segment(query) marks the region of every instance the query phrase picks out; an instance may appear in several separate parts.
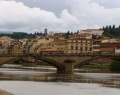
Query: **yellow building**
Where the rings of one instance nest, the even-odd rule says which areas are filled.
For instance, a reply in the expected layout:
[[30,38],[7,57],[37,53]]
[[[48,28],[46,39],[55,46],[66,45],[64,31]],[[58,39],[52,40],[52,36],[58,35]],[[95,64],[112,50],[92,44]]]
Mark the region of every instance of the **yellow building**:
[[66,43],[67,53],[91,53],[92,51],[92,39],[78,38],[70,38],[72,39],[68,39]]
[[46,54],[55,53],[56,51],[55,49],[54,51],[53,43],[42,43],[44,44],[40,44],[37,49],[37,54]]
[[20,55],[23,54],[22,47],[22,43],[17,41],[13,41],[12,40],[11,45],[8,46],[8,54]]
[[93,47],[92,45],[93,49],[92,52],[95,53],[100,53],[100,45],[102,40],[100,39],[94,39],[93,42]]
[[58,51],[56,52],[66,53],[67,49],[66,51],[66,41],[68,40],[64,39],[59,39],[61,40],[54,41],[54,50]]
[[12,40],[11,37],[6,36],[2,36],[1,38],[0,36],[0,41],[2,41],[2,43],[5,42],[10,42]]
[[54,40],[53,38],[49,38],[41,37],[43,38],[36,39],[32,39],[28,42],[26,46],[27,47],[26,51],[27,49],[27,52],[32,53],[36,53],[38,48],[40,48],[38,47],[44,44],[52,43]]
[[49,52],[54,53],[66,53],[66,39],[62,39],[64,38],[58,35],[63,35],[60,33],[55,33],[54,37],[52,38],[50,38],[46,40],[47,39],[41,40],[39,41],[39,45],[37,51],[38,55],[39,54],[42,52],[51,53]]

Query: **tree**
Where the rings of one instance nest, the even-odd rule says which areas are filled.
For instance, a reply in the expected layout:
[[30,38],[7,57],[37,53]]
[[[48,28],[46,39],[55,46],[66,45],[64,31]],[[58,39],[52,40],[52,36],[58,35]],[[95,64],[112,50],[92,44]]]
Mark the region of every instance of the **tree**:
[[65,38],[68,39],[69,38],[70,32],[69,31],[65,34]]
[[107,31],[109,29],[107,25],[106,27]]
[[105,29],[103,25],[102,31],[103,30]]
[[115,30],[115,25],[113,25],[112,29]]
[[112,28],[110,24],[109,27],[107,25],[105,29],[103,26],[103,30],[104,30],[102,37],[103,36],[111,38],[120,38],[120,25],[117,29],[115,26],[115,25],[112,26]]
[[109,30],[111,30],[112,29],[110,24],[109,26]]
[[77,32],[78,35],[79,31],[79,29]]
[[13,60],[13,64],[20,64],[19,60],[15,60],[14,62]]
[[71,35],[73,35],[73,32],[71,32]]
[[111,71],[116,72],[120,72],[120,61],[112,61],[110,65],[110,67]]
[[70,35],[70,31],[68,31],[67,34]]
[[97,35],[93,35],[92,33],[92,39],[96,39],[97,37]]

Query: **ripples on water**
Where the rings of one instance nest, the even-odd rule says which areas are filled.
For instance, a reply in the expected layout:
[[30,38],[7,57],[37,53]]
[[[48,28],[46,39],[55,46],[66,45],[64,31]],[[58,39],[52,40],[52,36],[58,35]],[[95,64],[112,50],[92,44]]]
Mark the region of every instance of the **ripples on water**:
[[56,72],[56,68],[52,67],[43,67],[45,66],[37,67],[23,67],[19,65],[15,66],[17,65],[5,65],[1,68],[0,69],[0,80],[13,80],[26,81],[30,81],[47,82],[66,82],[83,83],[91,83],[102,84],[103,86],[110,87],[115,87],[120,88],[120,74],[105,73],[101,72],[103,73],[94,73],[98,71],[99,72],[98,70],[91,70],[93,71],[88,70],[84,70],[76,69],[74,74],[57,74]]

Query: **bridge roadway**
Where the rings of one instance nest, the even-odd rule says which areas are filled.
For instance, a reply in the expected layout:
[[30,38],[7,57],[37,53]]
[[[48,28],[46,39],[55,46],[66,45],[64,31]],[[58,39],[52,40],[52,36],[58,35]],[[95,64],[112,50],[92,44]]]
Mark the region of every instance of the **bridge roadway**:
[[102,58],[109,58],[115,60],[120,60],[120,54],[101,54],[103,55],[97,54],[84,54],[76,55],[78,54],[70,55],[64,55],[66,54],[60,55],[38,55],[30,54],[32,55],[28,54],[30,55],[0,55],[0,66],[6,63],[16,60],[21,60],[28,63],[33,63],[35,64],[37,60],[41,60],[45,62],[47,62],[57,68],[57,73],[74,73],[74,69],[80,66],[85,64],[85,63],[90,61],[90,60]]

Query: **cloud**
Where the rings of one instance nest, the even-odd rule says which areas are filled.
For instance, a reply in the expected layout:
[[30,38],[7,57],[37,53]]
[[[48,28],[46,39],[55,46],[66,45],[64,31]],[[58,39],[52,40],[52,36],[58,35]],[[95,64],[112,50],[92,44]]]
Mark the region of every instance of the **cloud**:
[[120,4],[119,2],[118,4],[119,0],[91,0],[98,3],[106,8],[115,8],[119,7],[120,9]]
[[27,6],[26,6],[22,3],[21,2],[9,1],[0,1],[0,29],[9,30],[17,31],[21,31],[34,32],[36,30],[40,30],[38,31],[45,29],[43,28],[48,28],[50,30],[57,31],[55,30],[61,31],[65,31],[70,28],[68,27],[73,24],[77,24],[78,23],[77,18],[76,18],[70,14],[67,10],[68,9],[63,10],[61,13],[61,17],[59,18],[52,12],[44,10],[42,10],[39,8],[33,7],[35,8],[31,8]]
[[[61,11],[60,15],[58,18],[52,11],[43,10],[37,7],[29,8],[31,7],[25,6],[22,2],[10,1],[0,1],[0,30],[22,31],[29,32],[40,31],[45,29],[43,28],[46,28],[51,31],[58,31],[65,32],[69,30],[72,31],[76,31],[79,29],[98,28],[102,27],[106,25],[112,25],[114,24],[119,25],[120,19],[119,20],[120,14],[120,8],[105,8],[105,7],[100,5],[92,0],[65,0],[66,6],[70,7],[68,8],[70,9],[65,9]],[[37,3],[37,0],[36,1]]]
[[100,6],[98,3],[94,2],[91,0],[69,0],[68,3],[69,1],[69,6],[71,7],[70,11],[71,9],[71,14],[75,16],[76,16],[77,20],[78,18],[81,24],[80,27],[81,29],[88,28],[99,28],[103,26],[116,24],[118,27],[119,23],[120,19],[119,20],[120,14],[120,8],[105,8],[104,6]]

